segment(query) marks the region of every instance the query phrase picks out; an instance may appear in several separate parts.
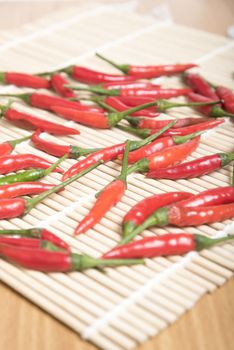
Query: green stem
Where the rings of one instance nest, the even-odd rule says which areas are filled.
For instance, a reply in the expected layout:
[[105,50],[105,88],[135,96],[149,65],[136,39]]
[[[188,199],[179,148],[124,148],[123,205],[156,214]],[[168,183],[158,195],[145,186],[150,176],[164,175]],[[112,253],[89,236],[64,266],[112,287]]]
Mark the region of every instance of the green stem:
[[182,144],[185,143],[190,140],[205,133],[206,132],[208,131],[206,130],[201,130],[187,135],[181,136],[173,136],[173,140],[176,145]]
[[33,135],[29,135],[29,136],[24,137],[14,140],[6,141],[13,147],[11,148],[15,148],[16,145],[29,139],[31,139],[31,136]]
[[146,138],[150,135],[151,135],[151,129],[144,128],[140,129],[134,128],[134,127],[119,125],[116,126],[116,127],[121,130],[132,134],[145,139]]
[[222,117],[228,116],[229,117],[234,117],[234,114],[227,112],[223,109],[218,106],[213,106],[213,107],[210,113],[209,112],[209,116],[217,118]]
[[176,107],[188,107],[205,106],[214,105],[220,103],[220,100],[209,102],[199,102],[181,103],[176,103],[170,102],[166,100],[162,99],[160,99],[155,102],[157,102],[157,106],[159,111],[162,112],[166,111],[168,109]]
[[75,159],[81,156],[85,156],[90,154],[101,150],[101,148],[89,148],[91,149],[87,148],[88,149],[75,146],[71,146],[70,151],[70,157],[74,158]]
[[82,255],[74,253],[72,253],[71,256],[71,265],[73,270],[81,271],[82,270],[97,267],[103,267],[108,266],[106,267],[125,265],[141,264],[144,263],[144,259],[98,259],[90,257],[86,255]]
[[[13,97],[18,98],[24,101],[25,103],[30,104],[30,98],[32,94],[30,93],[24,93],[22,94],[0,94],[0,97]],[[4,107],[3,108],[5,107],[6,108],[6,106],[3,106],[0,108]],[[8,109],[10,107],[8,106],[7,106]]]
[[229,152],[231,153],[219,153],[219,157],[221,158],[221,167],[223,167],[230,163],[230,162],[234,160],[234,152]]
[[130,67],[130,65],[126,64],[117,64],[113,61],[109,59],[108,59],[102,55],[98,53],[96,53],[96,56],[103,60],[124,73],[124,74],[128,74]]
[[126,182],[127,177],[128,161],[128,153],[129,155],[131,141],[129,140],[126,141],[126,145],[125,147],[123,159],[122,163],[122,167],[120,176],[117,178],[123,181],[124,182]]
[[202,235],[196,234],[194,234],[194,238],[196,246],[196,250],[199,251],[210,247],[214,245],[216,245],[225,241],[229,241],[234,239],[234,235],[233,234],[223,237],[215,239],[210,238]]
[[78,86],[70,84],[65,84],[64,86],[73,90],[84,91],[85,91],[97,94],[111,96],[119,96],[120,94],[120,89],[113,89],[109,90],[101,87],[99,86],[92,86],[88,87],[82,86]]
[[41,236],[41,231],[44,229],[38,228],[34,228],[30,229],[22,229],[18,230],[13,229],[7,230],[0,230],[0,236],[3,235],[16,235],[24,237],[31,237],[40,238]]
[[68,156],[66,153],[64,156],[60,158],[48,168],[44,170],[44,176],[46,176],[52,172],[59,164],[65,160]]
[[[65,181],[60,183],[59,185],[55,186],[47,191],[46,191],[39,195],[26,201],[26,209],[24,213],[24,215],[28,213],[33,207],[46,198],[52,194],[60,190],[65,187],[71,183],[75,181],[89,172],[98,166],[103,162],[101,161],[100,161],[95,164],[84,170],[78,174],[77,174]],[[63,157],[61,158],[67,157],[67,155],[66,155]]]

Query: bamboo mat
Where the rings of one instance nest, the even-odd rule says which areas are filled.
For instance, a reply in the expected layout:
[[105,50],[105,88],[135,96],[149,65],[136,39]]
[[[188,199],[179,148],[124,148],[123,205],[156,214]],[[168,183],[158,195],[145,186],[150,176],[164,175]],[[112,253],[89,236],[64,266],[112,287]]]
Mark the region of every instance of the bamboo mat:
[[[19,268],[0,259],[0,279],[84,337],[102,349],[111,350],[132,349],[177,320],[179,316],[192,307],[202,295],[220,286],[233,275],[234,265],[234,244],[228,243],[199,253],[190,253],[182,257],[178,256],[163,258],[147,259],[145,265],[129,267],[107,268],[103,272],[91,269],[81,273],[75,272],[66,274],[58,273],[46,274]],[[98,6],[84,5],[82,7],[71,9],[62,13],[57,13],[26,26],[16,32],[0,32],[0,58],[1,70],[18,70],[32,72],[51,69],[74,63],[84,64],[90,67],[108,72],[115,72],[112,68],[94,57],[95,51],[102,52],[117,61],[143,64],[192,61],[200,64],[199,70],[209,81],[233,87],[232,79],[234,55],[234,43],[222,37],[168,23],[158,22],[148,17],[144,17],[114,9],[110,6]],[[108,183],[119,173],[120,167],[119,162],[109,162],[72,184],[64,191],[45,200],[22,219],[1,220],[0,228],[28,228],[34,226],[47,227],[69,243],[75,251],[97,257],[114,246],[119,241],[121,232],[121,221],[127,210],[139,200],[153,194],[179,190],[197,193],[206,189],[231,184],[231,166],[198,179],[171,181],[146,179],[142,174],[134,174],[129,177],[128,190],[119,204],[114,208],[91,230],[87,234],[73,237],[73,231],[79,221],[87,214],[93,203],[95,193]],[[81,131],[81,135],[69,137],[60,137],[61,144],[65,143],[87,147],[102,147],[124,141],[129,135],[117,129],[99,131],[66,121],[45,111],[33,109],[34,114],[77,128]],[[227,120],[224,125],[205,134],[198,149],[192,154],[191,159],[217,152],[233,151],[234,126]],[[190,233],[202,233],[212,237],[217,237],[227,232],[233,232],[233,223],[229,220],[224,222],[183,229]],[[1,141],[30,134],[29,132],[11,125],[3,119],[0,121],[1,131]],[[55,158],[33,148],[29,141],[17,146],[16,153],[30,152],[55,162]],[[184,231],[172,226],[165,229],[154,228],[143,232],[142,236]],[[177,78],[157,79],[166,86],[181,86]],[[183,110],[170,112],[171,116],[195,115],[194,111],[184,108]],[[59,174],[52,174],[45,179],[50,183],[58,183],[60,178]],[[18,92],[23,91],[12,86],[8,87],[1,86],[0,92]],[[19,110],[33,111],[22,103],[16,101],[15,105]],[[71,166],[76,160],[68,160],[63,163],[64,170]],[[46,135],[46,138],[56,141],[55,137]]]

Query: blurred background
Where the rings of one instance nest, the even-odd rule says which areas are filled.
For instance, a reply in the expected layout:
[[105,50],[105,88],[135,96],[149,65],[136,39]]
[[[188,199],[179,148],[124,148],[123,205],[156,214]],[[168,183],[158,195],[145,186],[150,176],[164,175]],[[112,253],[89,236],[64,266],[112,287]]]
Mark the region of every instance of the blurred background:
[[146,0],[32,0],[28,1],[14,0],[0,0],[0,30],[15,29],[21,25],[26,24],[43,16],[54,12],[74,6],[77,6],[77,11],[82,3],[96,3],[97,7],[104,4],[111,5],[126,4],[130,10],[140,14],[147,14],[153,16],[158,19],[169,20],[179,24],[234,38],[234,0]]

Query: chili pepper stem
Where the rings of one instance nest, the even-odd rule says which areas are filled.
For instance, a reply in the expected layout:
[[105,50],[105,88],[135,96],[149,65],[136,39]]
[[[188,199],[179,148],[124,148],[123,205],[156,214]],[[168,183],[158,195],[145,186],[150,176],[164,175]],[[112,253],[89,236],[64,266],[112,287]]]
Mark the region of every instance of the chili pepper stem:
[[71,254],[72,268],[74,270],[82,270],[95,267],[114,266],[125,265],[140,264],[144,263],[144,259],[109,259],[111,260],[103,259],[99,259],[93,258],[89,256],[76,254],[77,253],[73,253]]
[[[22,100],[27,103],[31,102],[29,101],[30,99],[31,94],[29,93],[24,93],[22,94],[0,94],[1,97],[13,97],[18,98]],[[1,108],[3,107],[3,109],[4,107],[3,112],[7,109],[9,108],[9,105],[6,109],[6,106],[3,106]],[[11,104],[13,102],[12,100]]]
[[196,250],[199,251],[210,247],[214,245],[216,245],[225,241],[233,240],[234,238],[234,234],[227,235],[227,236],[215,239],[210,238],[202,235],[196,234],[194,234],[194,238],[196,245]]
[[232,161],[234,160],[234,152],[230,153],[220,153],[219,155],[221,159],[222,165],[222,167],[226,166],[228,164]]
[[[65,181],[57,185],[45,192],[33,198],[27,200],[26,203],[26,209],[24,213],[24,215],[26,214],[34,207],[40,202],[46,198],[50,195],[60,190],[68,185],[81,177],[98,166],[103,162],[100,161],[86,169],[78,174],[77,174]],[[67,158],[67,155],[66,155],[61,158],[60,158],[58,162],[60,163],[63,160]]]
[[221,118],[225,116],[232,117],[234,117],[234,114],[227,112],[221,108],[217,106],[214,106],[211,111],[210,114],[211,117],[217,118],[221,117]]
[[159,100],[155,102],[157,102],[157,106],[159,110],[159,111],[163,112],[167,110],[168,109],[176,107],[189,107],[213,105],[217,104],[221,102],[220,100],[209,102],[198,102],[180,103],[176,103],[170,102],[166,100],[162,99]]
[[125,74],[128,74],[130,67],[128,64],[117,64],[111,60],[98,53],[95,53],[96,56],[102,60],[108,63],[114,67],[121,71]]
[[14,140],[7,141],[14,149],[16,145],[21,143],[29,139],[31,139],[31,136],[33,135],[29,135],[29,136],[24,137]]
[[127,140],[126,143],[123,159],[122,163],[122,167],[121,172],[118,178],[118,179],[124,181],[122,182],[126,182],[127,176],[128,172],[127,174],[128,164],[128,156],[130,148],[131,142],[130,140]]
[[12,230],[14,229],[6,230],[0,230],[0,236],[3,235],[18,235],[24,237],[30,237],[39,238],[42,236],[40,235],[43,229],[41,228],[32,228],[34,229],[30,229]]

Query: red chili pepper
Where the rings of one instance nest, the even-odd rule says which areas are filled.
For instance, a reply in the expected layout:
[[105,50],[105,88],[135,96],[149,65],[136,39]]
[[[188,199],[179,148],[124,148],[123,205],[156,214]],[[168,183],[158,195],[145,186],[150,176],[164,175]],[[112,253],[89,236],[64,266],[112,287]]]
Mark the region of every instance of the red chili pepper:
[[[0,174],[5,174],[11,172],[17,171],[22,169],[33,168],[38,168],[45,169],[49,168],[52,164],[44,159],[35,155],[31,154],[19,154],[15,155],[7,155],[0,157]],[[64,170],[58,167],[53,171],[57,172],[62,173],[65,171]]]
[[4,237],[0,236],[0,255],[1,253],[1,246],[2,244],[6,244],[12,246],[28,248],[43,248],[43,241],[39,239],[24,237],[21,238],[17,237]]
[[[234,117],[234,114],[227,112],[224,110],[219,106],[193,106],[195,107],[202,113],[208,116],[213,117],[226,117],[224,116]],[[210,102],[213,100],[211,99],[195,93],[189,93],[187,96],[190,101],[197,102]]]
[[[184,136],[195,132],[204,130],[208,130],[217,126],[223,123],[224,123],[224,119],[220,119],[216,120],[217,119],[213,119],[198,124],[192,125],[185,127],[173,129],[169,129],[160,136]],[[140,137],[149,137],[147,136],[152,135],[156,132],[158,132],[158,129],[151,129],[147,128],[141,129],[142,128],[137,129],[131,127],[123,126],[118,127],[122,130],[129,132]],[[125,119],[129,120],[129,117]],[[133,123],[132,120],[131,123]]]
[[18,111],[12,108],[6,107],[1,107],[1,111],[3,115],[8,121],[16,123],[18,126],[23,127],[28,126],[34,129],[39,129],[42,131],[46,131],[46,132],[58,135],[63,135],[80,134],[79,130],[62,125],[42,119],[36,116]]
[[[129,106],[132,107],[134,107],[145,103],[154,102],[155,100],[155,99],[151,97],[133,96],[120,96],[118,97],[114,97]],[[156,109],[154,105],[153,107],[149,107],[146,109],[153,111],[151,112],[155,112]]]
[[186,84],[187,84],[192,88],[194,92],[212,99],[217,101],[218,97],[214,90],[208,82],[202,77],[198,74],[192,73],[185,73],[183,77]]
[[12,140],[6,141],[1,144],[0,145],[0,156],[6,155],[11,153],[13,151],[17,144],[18,144],[27,140],[31,138],[31,135],[28,136],[14,140]]
[[82,91],[86,91],[97,94],[111,96],[122,96],[126,97],[130,96],[137,97],[135,96],[151,97],[155,99],[168,99],[174,97],[183,96],[193,91],[191,89],[185,88],[175,89],[177,88],[165,88],[167,89],[159,88],[149,88],[141,89],[137,88],[127,89],[105,89],[100,86],[92,86],[88,87],[72,85],[66,85],[69,87],[73,89],[74,90]]
[[69,252],[55,251],[49,251],[45,249],[40,249],[21,247],[13,247],[10,245],[4,244],[0,244],[0,251],[2,256],[6,259],[22,267],[35,270],[38,270],[42,272],[67,272],[76,270],[80,271],[91,268],[98,267],[126,265],[139,264],[143,263],[144,261],[140,259],[112,259],[108,260],[102,259],[96,259],[86,255],[82,255],[74,253]]
[[[118,144],[108,147],[107,147],[90,155],[89,155],[84,159],[76,163],[65,172],[63,176],[63,180],[65,180],[70,177],[76,174],[99,161],[102,160],[102,162],[107,162],[116,158],[120,155],[124,153],[125,145],[125,143],[120,143],[122,144]],[[134,150],[142,147],[146,145],[154,140],[158,137],[159,137],[162,132],[174,124],[173,123],[169,124],[160,130],[160,132],[151,136],[150,137],[140,141],[132,141],[130,145],[130,150]]]
[[[92,170],[99,165],[100,165],[100,162],[99,162],[80,173],[74,176],[66,181],[59,184],[37,196],[29,199],[18,198],[10,199],[2,199],[0,202],[0,219],[4,219],[16,217],[20,216],[25,215],[39,203],[50,195],[54,193],[59,191],[69,184],[76,180],[87,173]],[[61,159],[65,159],[66,156],[65,156]]]
[[209,156],[205,156],[173,167],[163,168],[157,169],[147,174],[147,177],[152,178],[164,178],[173,180],[178,179],[184,179],[198,177],[212,172],[225,166],[234,160],[234,153],[218,153]]
[[75,96],[74,92],[70,89],[64,86],[64,85],[69,84],[69,81],[60,74],[54,74],[50,79],[51,85],[54,90],[60,95],[67,98],[71,98],[75,97]]
[[87,149],[75,146],[69,145],[62,145],[50,142],[40,137],[41,135],[41,131],[37,130],[32,136],[31,140],[36,148],[37,148],[49,154],[53,155],[57,157],[60,157],[66,154],[71,158],[78,158],[78,157],[87,155],[91,153],[99,151],[101,149],[96,148],[92,149]]
[[110,60],[99,54],[96,54],[98,57],[107,62],[124,73],[134,77],[138,79],[141,78],[149,78],[147,79],[158,77],[164,75],[168,76],[169,75],[177,74],[185,71],[186,70],[197,66],[197,65],[193,63],[179,64],[156,65],[150,66],[140,66],[125,64],[117,64]]
[[224,108],[227,112],[234,114],[234,94],[231,90],[226,87],[220,86],[219,85],[216,89],[216,92],[218,96],[222,101]]
[[[104,104],[102,102],[101,100],[95,99],[100,106],[106,107],[103,105],[106,104],[109,106],[120,112],[122,112],[127,110],[131,107],[128,106],[119,99],[115,97],[107,97],[103,100]],[[155,112],[153,112],[147,109],[144,109],[131,114],[133,116],[145,116],[149,118],[156,117],[161,113]]]
[[0,186],[0,199],[6,199],[27,195],[38,194],[47,190],[53,187],[53,185],[45,183],[37,182],[20,182],[11,184],[7,185],[4,185]]
[[52,243],[56,246],[65,250],[69,251],[71,250],[69,245],[63,240],[50,231],[46,229],[42,228],[31,228],[29,229],[20,229],[14,230],[16,229],[8,230],[0,230],[0,237],[5,236],[3,235],[7,236],[28,237],[35,239],[35,238],[43,241],[47,241]]
[[103,83],[101,86],[106,89],[119,89],[119,88],[124,89],[141,88],[139,89],[150,88],[160,88],[160,85],[151,83],[150,81],[143,81],[145,82],[139,81],[126,81],[124,82],[119,83],[113,82]]
[[217,244],[234,239],[234,235],[228,235],[225,237],[214,239],[201,235],[197,234],[192,235],[185,233],[181,233],[179,234],[165,234],[159,237],[155,236],[151,237],[147,237],[127,244],[116,247],[110,251],[104,254],[102,258],[109,259],[150,258],[158,256],[181,255],[187,253],[191,251],[200,251],[211,247]]
[[148,172],[159,168],[163,168],[175,164],[179,163],[192,153],[198,146],[200,141],[200,137],[197,137],[183,144],[167,148],[157,152],[147,157],[141,159],[130,167],[128,170],[128,174],[130,174],[137,171],[142,172]]
[[[126,117],[126,119],[131,125],[140,129],[159,129],[163,127],[173,120],[173,119],[162,120],[158,120],[141,117],[138,118]],[[181,128],[184,127],[201,123],[208,121],[208,119],[206,118],[201,118],[185,117],[187,118],[183,118],[177,119],[176,123],[173,125],[173,129]],[[209,121],[211,120],[210,118]]]
[[38,76],[24,73],[8,72],[0,72],[0,83],[7,84],[12,84],[21,87],[27,87],[37,89],[48,89],[50,86],[50,82],[45,78]]
[[[134,163],[157,152],[158,152],[173,146],[182,144],[199,135],[201,133],[194,133],[196,134],[192,134],[184,136],[171,136],[163,137],[150,143],[145,145],[138,149],[129,153],[129,155],[128,160],[129,164]],[[118,158],[121,159],[122,155],[119,155]]]
[[102,191],[98,193],[96,202],[92,208],[89,213],[79,224],[76,228],[74,234],[76,235],[84,233],[98,223],[109,210],[118,203],[126,191],[127,185],[126,179],[127,179],[128,155],[130,147],[130,142],[132,141],[127,141],[125,148],[123,160],[121,173],[119,177],[107,185]]
[[220,187],[207,190],[201,192],[201,193],[194,195],[191,197],[185,200],[183,200],[176,204],[177,206],[190,207],[194,207],[209,206],[225,204],[233,203],[234,201],[234,187],[232,186],[227,186],[225,187]]
[[171,192],[169,193],[157,194],[143,199],[130,209],[124,217],[123,220],[123,237],[128,236],[136,227],[144,222],[146,218],[159,208],[169,204],[177,202],[187,198],[191,198],[192,194],[187,192]]
[[77,100],[75,101],[68,100],[64,98],[50,95],[46,94],[43,94],[34,92],[34,93],[12,94],[1,94],[0,96],[13,97],[21,99],[23,101],[30,106],[45,110],[51,110],[51,106],[61,106],[80,110],[81,111],[92,111],[96,112],[103,111],[100,107],[83,105],[79,102]]

